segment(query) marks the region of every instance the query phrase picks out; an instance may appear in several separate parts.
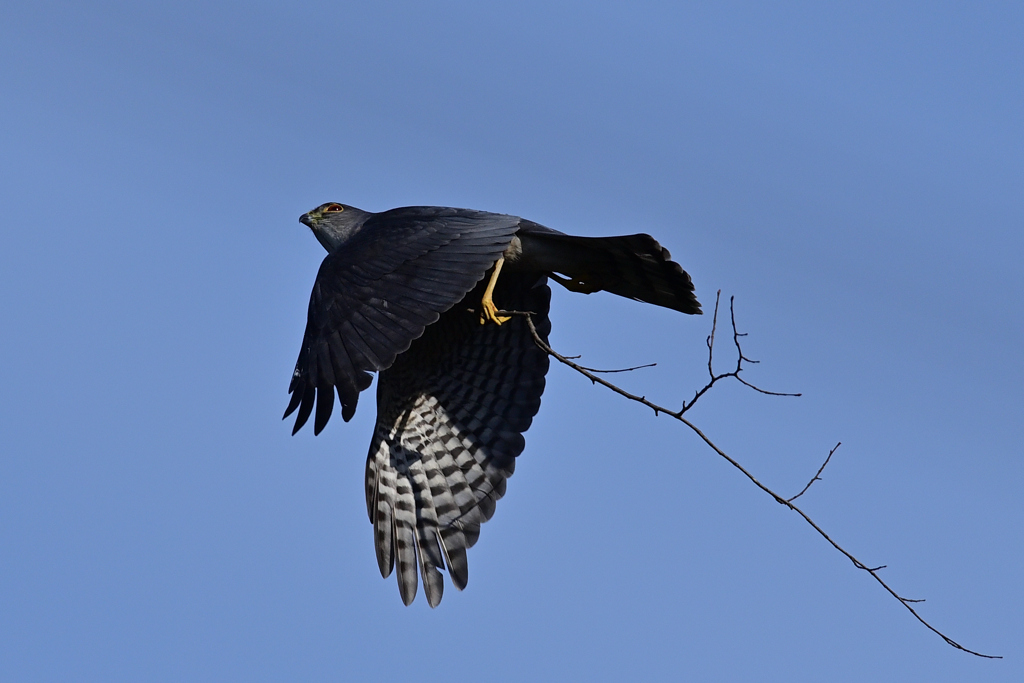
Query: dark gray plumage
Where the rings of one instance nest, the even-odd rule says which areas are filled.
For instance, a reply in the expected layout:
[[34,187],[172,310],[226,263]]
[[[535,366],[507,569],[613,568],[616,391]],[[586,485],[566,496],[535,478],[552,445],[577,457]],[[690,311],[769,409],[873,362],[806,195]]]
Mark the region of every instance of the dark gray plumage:
[[481,324],[487,272],[502,267],[492,297],[498,309],[531,311],[538,331],[545,340],[550,329],[548,276],[575,292],[606,291],[688,313],[701,313],[689,276],[650,235],[599,238],[573,237],[514,216],[442,207],[407,207],[376,214],[330,202],[300,217],[329,253],[321,265],[311,296],[305,334],[289,390],[292,396],[284,417],[298,410],[293,434],[315,413],[313,433],[319,433],[330,419],[337,391],[344,421],[354,416],[359,394],[371,384],[371,372],[380,372],[377,392],[378,414],[366,467],[367,510],[372,523],[379,569],[386,578],[397,565],[400,594],[407,605],[413,601],[420,576],[430,606],[437,606],[443,594],[442,569],[460,591],[468,581],[467,549],[475,544],[481,524],[491,517],[525,443],[523,437],[539,407],[549,359],[534,343],[524,320],[516,317],[501,324]]

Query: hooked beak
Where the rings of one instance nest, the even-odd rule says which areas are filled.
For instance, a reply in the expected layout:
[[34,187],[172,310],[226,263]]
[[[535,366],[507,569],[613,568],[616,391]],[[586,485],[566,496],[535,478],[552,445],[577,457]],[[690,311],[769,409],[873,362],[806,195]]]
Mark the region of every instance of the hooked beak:
[[314,228],[313,219],[309,213],[305,213],[300,216],[299,221],[304,224],[310,228]]

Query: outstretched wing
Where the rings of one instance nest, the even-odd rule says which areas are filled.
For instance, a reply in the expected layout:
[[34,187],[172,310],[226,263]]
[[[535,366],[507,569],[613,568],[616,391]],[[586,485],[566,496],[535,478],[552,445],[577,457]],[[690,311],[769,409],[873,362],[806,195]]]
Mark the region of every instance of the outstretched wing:
[[342,407],[342,417],[346,422],[354,415],[359,393],[371,384],[369,372],[385,370],[424,330],[470,291],[510,243],[519,223],[518,217],[475,211],[434,207],[409,207],[373,215],[350,240],[324,259],[312,290],[303,342],[289,389],[292,396],[284,417],[298,409],[293,434],[301,428],[316,406],[314,432],[319,434],[331,416],[336,388]]
[[[469,580],[466,550],[477,542],[481,524],[491,518],[525,443],[522,436],[539,408],[549,359],[535,344],[524,319],[516,317],[502,325],[480,325],[476,314],[467,311],[468,306],[479,308],[479,287],[461,304],[448,311],[388,369],[381,373],[378,385],[378,417],[367,461],[366,490],[368,513],[373,526],[377,558],[382,576],[388,577],[397,563],[399,591],[406,605],[414,600],[420,574],[429,605],[438,605],[444,591],[441,570],[446,569],[453,584],[461,591]],[[502,273],[494,299],[500,308],[532,311],[538,333],[546,340],[550,327],[547,316],[550,291],[542,274]]]

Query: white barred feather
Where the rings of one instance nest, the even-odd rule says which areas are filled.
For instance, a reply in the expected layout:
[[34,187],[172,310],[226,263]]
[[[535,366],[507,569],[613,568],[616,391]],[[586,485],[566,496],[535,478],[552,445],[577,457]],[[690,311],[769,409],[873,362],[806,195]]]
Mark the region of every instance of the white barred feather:
[[[366,492],[380,570],[386,578],[397,564],[400,594],[407,605],[415,598],[420,577],[430,607],[438,605],[443,595],[442,569],[460,591],[468,581],[466,550],[476,544],[481,524],[491,518],[525,443],[522,435],[538,410],[548,364],[547,356],[536,347],[524,320],[515,318],[501,326],[480,324],[469,306],[480,301],[476,289],[434,325],[387,369],[381,373],[378,386],[378,417],[367,461]],[[495,298],[500,306],[534,311],[540,332],[546,337],[549,290],[543,280],[528,283],[514,274],[501,280]]]

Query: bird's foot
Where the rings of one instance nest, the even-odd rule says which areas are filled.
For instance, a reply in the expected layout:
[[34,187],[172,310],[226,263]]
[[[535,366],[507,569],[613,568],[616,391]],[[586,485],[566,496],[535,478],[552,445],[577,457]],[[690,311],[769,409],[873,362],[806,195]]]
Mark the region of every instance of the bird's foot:
[[512,319],[510,316],[504,316],[498,315],[498,308],[488,296],[481,300],[480,325],[486,324],[489,321],[499,325]]

